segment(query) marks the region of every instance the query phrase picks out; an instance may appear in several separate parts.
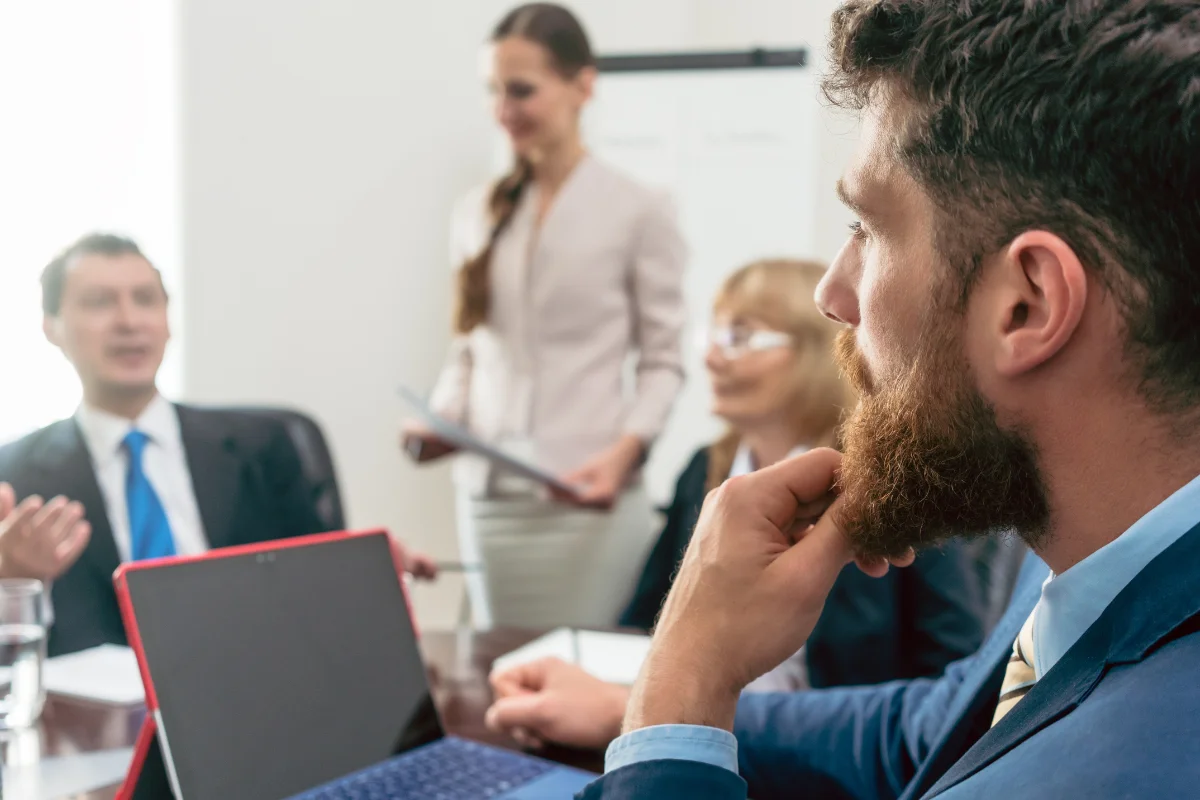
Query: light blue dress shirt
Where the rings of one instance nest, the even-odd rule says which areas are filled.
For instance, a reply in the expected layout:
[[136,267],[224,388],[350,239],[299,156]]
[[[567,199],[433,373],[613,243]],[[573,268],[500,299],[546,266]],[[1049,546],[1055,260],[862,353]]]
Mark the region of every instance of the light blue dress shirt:
[[[1200,477],[1196,477],[1145,515],[1119,537],[1060,575],[1052,575],[1047,579],[1033,617],[1035,674],[1038,679],[1052,668],[1098,618],[1121,590],[1155,558],[1200,522]],[[737,741],[730,732],[714,728],[688,725],[662,725],[641,729],[622,736],[611,744],[606,755],[606,772],[644,761],[667,759],[698,761],[738,772]]]
[[1091,626],[1116,597],[1148,564],[1200,521],[1200,477],[1196,477],[1136,522],[1122,535],[1061,574],[1049,576],[1043,586],[1042,594],[1033,614],[1034,665],[1035,675],[1038,680],[1054,666]]

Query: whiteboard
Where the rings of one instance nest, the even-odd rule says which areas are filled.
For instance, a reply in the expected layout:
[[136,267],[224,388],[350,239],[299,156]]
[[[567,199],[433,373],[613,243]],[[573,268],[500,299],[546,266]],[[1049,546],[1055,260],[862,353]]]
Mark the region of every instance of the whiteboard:
[[684,343],[687,380],[667,429],[656,445],[646,472],[647,487],[657,504],[669,502],[677,476],[695,450],[717,438],[724,428],[710,412],[710,395],[698,339],[709,320],[712,299],[725,276],[746,263],[765,257],[811,257],[815,251],[818,154],[819,93],[811,68],[786,68],[604,73],[597,81],[596,97],[584,120],[584,135],[593,154],[646,184],[667,189],[673,195],[690,254],[684,287],[689,323]]
[[[602,73],[597,81],[595,98],[583,117],[583,135],[591,153],[644,184],[667,190],[674,200],[689,253],[684,288],[688,314],[684,351],[687,380],[665,432],[656,444],[645,473],[648,492],[658,505],[670,501],[676,479],[694,451],[718,438],[724,427],[710,412],[710,396],[698,337],[707,325],[714,293],[728,274],[752,260],[777,257],[809,258],[815,254],[819,119],[818,87],[812,69],[800,66],[787,67]],[[506,140],[498,132],[492,161],[498,175],[510,168],[512,157]]]

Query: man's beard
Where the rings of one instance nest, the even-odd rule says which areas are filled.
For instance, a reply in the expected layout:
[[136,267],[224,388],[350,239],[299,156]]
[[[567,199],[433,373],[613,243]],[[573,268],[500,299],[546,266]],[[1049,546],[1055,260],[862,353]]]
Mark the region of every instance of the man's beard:
[[908,548],[920,549],[956,536],[970,538],[1012,529],[1032,545],[1048,528],[1048,502],[1032,445],[1019,431],[1001,429],[992,408],[972,384],[959,341],[951,326],[952,314],[932,314],[936,321],[921,339],[918,352],[903,375],[886,381],[874,381],[849,329],[840,332],[835,350],[840,365],[860,396],[858,405],[845,422],[842,433],[844,454],[839,481],[842,503],[838,521],[861,557],[900,556]]

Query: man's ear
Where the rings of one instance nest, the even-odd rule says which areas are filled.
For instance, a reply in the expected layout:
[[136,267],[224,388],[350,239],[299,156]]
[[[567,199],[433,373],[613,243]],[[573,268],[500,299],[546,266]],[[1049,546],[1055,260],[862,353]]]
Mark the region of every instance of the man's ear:
[[584,102],[591,100],[594,95],[594,88],[596,79],[599,71],[593,66],[584,66],[576,77],[578,86],[582,94],[582,98]]
[[1088,285],[1086,270],[1073,249],[1057,235],[1046,231],[1029,231],[1018,236],[1001,255],[1000,317],[1000,345],[996,354],[996,367],[1001,374],[1012,377],[1034,369],[1054,357],[1071,339],[1081,322],[1087,299]]
[[61,349],[62,345],[59,327],[60,318],[47,314],[43,318],[43,332],[46,339],[50,344]]

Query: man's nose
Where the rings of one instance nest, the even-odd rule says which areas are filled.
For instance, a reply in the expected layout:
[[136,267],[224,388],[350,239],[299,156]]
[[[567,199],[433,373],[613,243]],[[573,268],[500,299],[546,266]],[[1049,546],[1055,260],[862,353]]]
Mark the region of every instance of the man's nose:
[[814,299],[821,312],[827,317],[837,322],[851,326],[857,326],[860,321],[857,287],[860,272],[857,253],[853,241],[848,241],[839,252],[822,279],[815,292]]

